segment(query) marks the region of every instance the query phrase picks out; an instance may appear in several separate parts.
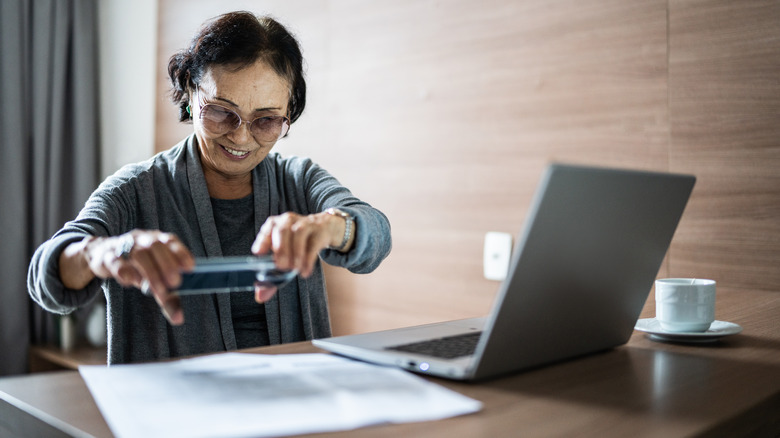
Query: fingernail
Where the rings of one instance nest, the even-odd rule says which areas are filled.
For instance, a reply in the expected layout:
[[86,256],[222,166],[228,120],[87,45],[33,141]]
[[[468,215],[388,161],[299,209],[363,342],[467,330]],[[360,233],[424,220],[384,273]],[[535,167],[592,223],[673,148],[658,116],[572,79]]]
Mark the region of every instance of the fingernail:
[[163,314],[167,321],[172,323],[171,317],[169,311],[168,306],[162,306],[161,309]]
[[183,314],[181,310],[170,304],[165,304],[162,309],[164,315],[169,322],[173,325],[179,325],[183,323]]

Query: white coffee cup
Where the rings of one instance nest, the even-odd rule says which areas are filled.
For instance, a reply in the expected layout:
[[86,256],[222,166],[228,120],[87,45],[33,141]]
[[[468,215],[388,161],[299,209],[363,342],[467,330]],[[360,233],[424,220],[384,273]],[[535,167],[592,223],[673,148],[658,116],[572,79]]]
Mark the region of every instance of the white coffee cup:
[[656,318],[664,330],[671,332],[703,332],[709,329],[710,325],[714,321],[716,284],[715,280],[687,278],[670,278],[655,280]]

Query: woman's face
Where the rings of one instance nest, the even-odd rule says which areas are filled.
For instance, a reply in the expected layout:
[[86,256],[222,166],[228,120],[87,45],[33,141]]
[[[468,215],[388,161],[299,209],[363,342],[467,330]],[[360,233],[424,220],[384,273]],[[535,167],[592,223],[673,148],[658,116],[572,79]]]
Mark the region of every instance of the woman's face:
[[[253,64],[238,70],[231,69],[230,66],[215,66],[206,71],[198,88],[190,91],[190,100],[194,128],[199,144],[202,166],[208,183],[220,183],[232,180],[251,179],[251,172],[268,154],[276,143],[276,139],[268,140],[257,139],[250,131],[249,124],[258,117],[283,116],[287,114],[289,98],[289,84],[261,59]],[[237,129],[218,135],[206,128],[200,116],[202,108],[207,104],[215,104],[233,111],[240,116],[243,122]]]

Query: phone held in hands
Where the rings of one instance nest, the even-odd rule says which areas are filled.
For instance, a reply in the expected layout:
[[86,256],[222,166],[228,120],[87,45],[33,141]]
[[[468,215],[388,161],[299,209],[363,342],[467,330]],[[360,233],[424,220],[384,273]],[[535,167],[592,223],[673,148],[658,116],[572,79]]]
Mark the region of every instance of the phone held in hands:
[[262,256],[244,256],[201,258],[196,258],[195,268],[191,271],[182,273],[182,283],[176,292],[180,295],[253,291],[256,283],[266,286],[274,286],[279,288],[294,278],[297,274],[297,270],[282,270],[277,268],[271,254]]

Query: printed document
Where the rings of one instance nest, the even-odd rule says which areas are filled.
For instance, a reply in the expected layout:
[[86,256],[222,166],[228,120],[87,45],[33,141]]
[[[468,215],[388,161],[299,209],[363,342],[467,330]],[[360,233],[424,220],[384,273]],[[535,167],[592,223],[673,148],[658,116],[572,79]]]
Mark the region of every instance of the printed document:
[[277,436],[345,430],[376,424],[427,421],[476,412],[481,409],[481,403],[402,370],[368,364],[326,354],[303,354],[269,355],[237,353],[223,353],[214,355],[162,363],[104,366],[81,366],[79,370],[107,423],[116,437],[200,437]]

